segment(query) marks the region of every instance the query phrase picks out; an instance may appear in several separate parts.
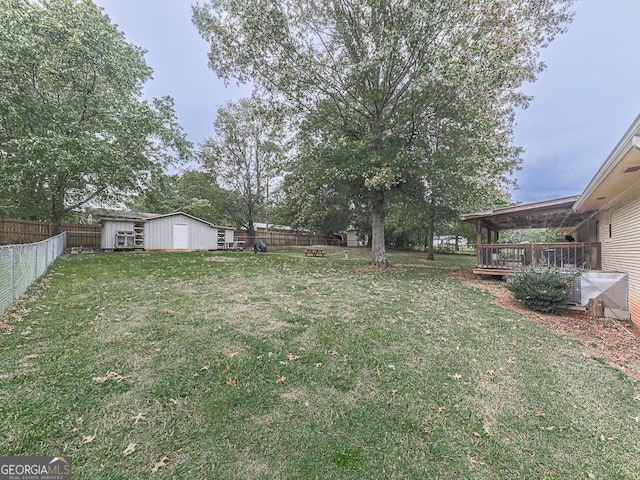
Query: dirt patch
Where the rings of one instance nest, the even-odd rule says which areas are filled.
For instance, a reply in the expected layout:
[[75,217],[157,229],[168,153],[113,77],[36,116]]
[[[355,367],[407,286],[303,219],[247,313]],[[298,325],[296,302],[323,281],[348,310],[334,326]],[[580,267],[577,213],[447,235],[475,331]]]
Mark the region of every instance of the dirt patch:
[[559,315],[537,313],[526,308],[516,301],[511,293],[502,283],[495,281],[474,280],[464,273],[460,272],[455,276],[468,284],[489,291],[494,297],[494,302],[501,306],[518,312],[525,315],[539,324],[547,326],[556,332],[564,334],[582,341],[586,356],[603,358],[607,363],[618,368],[632,379],[640,381],[640,333],[637,328],[622,321],[608,318],[594,318],[589,316],[584,312],[563,310]]

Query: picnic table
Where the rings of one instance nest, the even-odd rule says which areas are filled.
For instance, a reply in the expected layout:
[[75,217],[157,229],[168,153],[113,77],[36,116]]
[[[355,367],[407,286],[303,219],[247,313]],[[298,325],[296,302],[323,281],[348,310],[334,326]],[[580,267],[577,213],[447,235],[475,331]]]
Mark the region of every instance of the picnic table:
[[305,250],[305,257],[311,256],[316,257],[323,257],[325,256],[325,252],[321,249],[311,248],[309,248]]

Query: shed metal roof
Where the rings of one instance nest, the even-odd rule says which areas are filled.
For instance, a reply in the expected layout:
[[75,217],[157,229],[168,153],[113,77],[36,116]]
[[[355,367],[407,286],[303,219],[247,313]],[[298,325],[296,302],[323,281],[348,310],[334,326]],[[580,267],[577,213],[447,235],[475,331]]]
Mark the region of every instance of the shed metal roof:
[[156,219],[179,215],[183,215],[199,222],[204,223],[213,228],[220,228],[230,230],[235,230],[235,228],[233,227],[218,225],[207,221],[184,212],[174,212],[166,214],[160,214],[141,212],[142,213],[130,212],[123,212],[123,215],[115,215],[101,218],[101,221],[130,221],[147,222]]

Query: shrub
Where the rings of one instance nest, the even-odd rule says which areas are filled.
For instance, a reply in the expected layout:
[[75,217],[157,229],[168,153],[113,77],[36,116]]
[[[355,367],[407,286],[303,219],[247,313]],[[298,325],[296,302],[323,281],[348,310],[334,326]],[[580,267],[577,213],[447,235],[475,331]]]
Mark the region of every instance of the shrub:
[[527,269],[517,273],[507,280],[507,287],[514,295],[517,300],[527,307],[535,311],[542,312],[551,312],[555,311],[557,306],[566,300],[572,287],[575,276],[574,274],[554,270],[536,271],[532,269]]

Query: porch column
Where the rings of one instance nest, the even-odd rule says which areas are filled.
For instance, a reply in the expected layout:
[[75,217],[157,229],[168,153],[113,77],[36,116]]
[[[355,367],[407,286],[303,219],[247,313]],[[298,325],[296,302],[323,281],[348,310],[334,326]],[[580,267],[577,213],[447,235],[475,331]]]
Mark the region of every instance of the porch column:
[[476,266],[481,266],[481,255],[482,235],[482,224],[480,220],[477,220],[476,225]]

